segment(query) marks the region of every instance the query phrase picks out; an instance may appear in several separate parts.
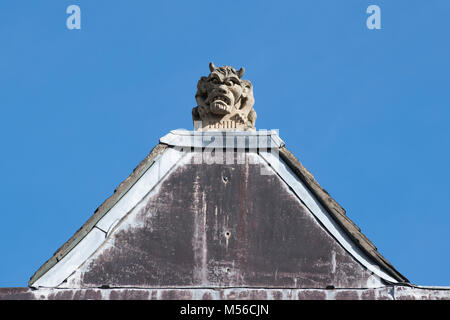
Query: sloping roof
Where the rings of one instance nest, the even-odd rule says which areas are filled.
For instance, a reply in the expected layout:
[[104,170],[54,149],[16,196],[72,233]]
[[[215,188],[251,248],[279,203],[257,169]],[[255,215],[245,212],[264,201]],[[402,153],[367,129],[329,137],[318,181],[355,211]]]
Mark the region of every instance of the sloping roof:
[[325,208],[332,217],[359,247],[371,258],[378,264],[384,268],[390,275],[400,282],[409,282],[409,280],[394,268],[381,254],[370,240],[363,234],[358,226],[346,216],[346,211],[332,198],[326,190],[321,187],[314,177],[300,162],[284,145],[279,151],[281,157],[284,161],[291,169],[307,186]]
[[29,286],[32,286],[34,282],[38,279],[64,257],[92,230],[100,219],[118,202],[155,161],[157,157],[167,149],[167,145],[163,144],[157,144],[150,152],[139,164],[127,178],[114,190],[113,194],[98,207],[94,212],[94,213],[82,227],[65,243],[57,250],[51,258],[47,261],[34,273],[29,282]]
[[[379,253],[374,245],[363,235],[358,227],[346,216],[345,211],[317,182],[309,171],[307,171],[293,154],[284,146],[284,142],[280,139],[276,133],[270,132],[267,134],[274,142],[282,159],[318,200],[324,208],[333,219],[358,247],[364,254],[394,279],[400,282],[408,282],[408,280],[402,275]],[[28,285],[32,287],[34,283],[61,260],[89,234],[100,220],[104,217],[147,171],[155,162],[170,146],[189,147],[189,143],[186,143],[186,135],[189,136],[192,132],[187,131],[187,135],[179,131],[175,131],[161,138],[160,142],[136,168],[128,178],[120,184],[111,197],[106,200],[94,213],[92,217],[59,249],[55,253],[31,278]],[[174,137],[180,137],[178,146],[174,141]]]

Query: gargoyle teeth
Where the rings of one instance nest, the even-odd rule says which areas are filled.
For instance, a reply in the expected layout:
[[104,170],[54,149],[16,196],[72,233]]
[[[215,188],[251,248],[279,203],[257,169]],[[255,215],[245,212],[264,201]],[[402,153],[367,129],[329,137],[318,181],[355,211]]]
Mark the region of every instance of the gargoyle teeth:
[[230,108],[224,101],[218,100],[216,100],[212,102],[210,106],[211,108],[211,112],[215,114],[227,114],[230,112]]
[[231,102],[229,98],[225,96],[217,96],[212,100],[215,101],[220,101],[225,103],[228,104]]

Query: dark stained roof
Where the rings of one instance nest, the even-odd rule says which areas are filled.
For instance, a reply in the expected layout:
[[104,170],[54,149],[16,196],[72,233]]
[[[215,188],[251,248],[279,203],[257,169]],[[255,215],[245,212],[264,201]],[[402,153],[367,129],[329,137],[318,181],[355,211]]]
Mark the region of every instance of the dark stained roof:
[[[280,157],[308,188],[314,195],[331,216],[340,226],[343,230],[374,263],[378,265],[394,278],[400,282],[409,282],[408,279],[401,274],[378,252],[376,247],[362,234],[360,230],[346,215],[345,211],[317,182],[309,171],[305,169],[296,157],[288,150],[284,146],[280,150]],[[166,150],[168,146],[161,143],[154,147],[147,157],[134,169],[130,176],[121,183],[114,192],[94,213],[91,217],[65,244],[60,247],[50,259],[41,266],[31,278],[29,282],[30,288],[37,279],[38,279],[66,255],[92,230],[97,222],[116,204],[139,179],[155,161],[156,158]]]

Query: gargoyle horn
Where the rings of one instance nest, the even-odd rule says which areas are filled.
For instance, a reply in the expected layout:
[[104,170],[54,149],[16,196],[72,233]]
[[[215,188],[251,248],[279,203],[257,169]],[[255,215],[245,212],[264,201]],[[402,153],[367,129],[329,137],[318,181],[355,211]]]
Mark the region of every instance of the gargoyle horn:
[[210,62],[209,67],[210,71],[213,72],[216,68],[216,67],[213,62]]
[[238,73],[239,78],[243,78],[242,77],[244,74],[245,70],[242,66],[237,73]]

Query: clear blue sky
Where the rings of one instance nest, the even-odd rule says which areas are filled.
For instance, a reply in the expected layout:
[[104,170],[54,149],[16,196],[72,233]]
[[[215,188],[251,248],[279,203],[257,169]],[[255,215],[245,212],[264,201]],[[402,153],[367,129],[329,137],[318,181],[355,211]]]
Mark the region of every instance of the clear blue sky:
[[[30,276],[80,227],[167,132],[177,128],[192,129],[191,108],[195,106],[196,81],[208,72],[208,62],[246,68],[246,78],[253,82],[258,129],[278,129],[287,146],[314,175],[322,186],[346,209],[349,216],[397,269],[414,283],[424,285],[450,285],[450,210],[448,202],[450,191],[450,85],[450,1],[446,0],[238,1],[74,1],[51,0],[40,1],[4,0],[0,3],[0,141],[1,150],[0,167],[1,179],[0,286],[26,286]],[[82,30],[66,29],[66,7],[72,4],[81,6]],[[372,3],[381,7],[381,30],[368,30],[366,9]]]

